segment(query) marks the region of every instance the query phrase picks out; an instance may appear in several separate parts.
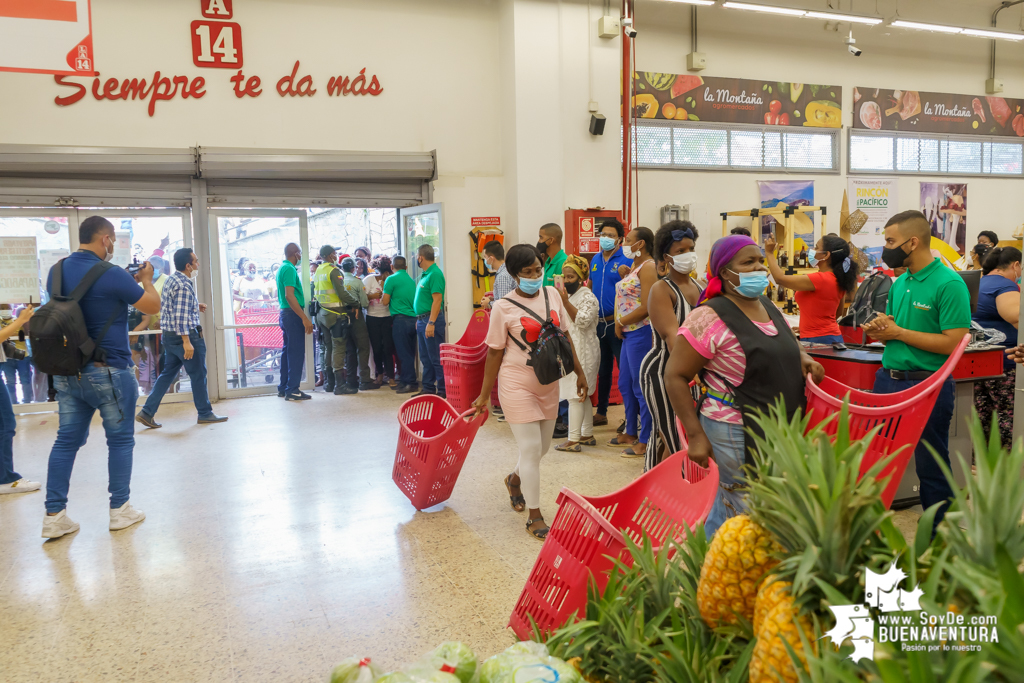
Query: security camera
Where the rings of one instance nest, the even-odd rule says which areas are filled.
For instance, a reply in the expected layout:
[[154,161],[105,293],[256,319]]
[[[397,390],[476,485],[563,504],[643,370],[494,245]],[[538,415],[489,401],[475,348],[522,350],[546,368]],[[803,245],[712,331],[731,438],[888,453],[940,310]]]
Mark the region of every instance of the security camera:
[[856,40],[852,37],[852,30],[849,37],[844,41],[846,45],[848,50],[853,56],[858,57],[862,55],[863,51],[856,46]]
[[631,18],[623,18],[621,22],[626,36],[632,39],[636,37],[638,32],[632,25],[633,22]]

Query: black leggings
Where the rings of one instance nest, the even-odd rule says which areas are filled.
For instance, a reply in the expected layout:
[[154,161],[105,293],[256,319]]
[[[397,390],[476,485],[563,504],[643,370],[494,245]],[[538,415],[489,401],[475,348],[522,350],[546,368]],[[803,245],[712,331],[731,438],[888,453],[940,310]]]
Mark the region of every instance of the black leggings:
[[395,368],[394,347],[392,333],[392,316],[378,317],[365,315],[368,334],[374,358],[375,373],[378,378],[382,375],[390,379],[396,378]]

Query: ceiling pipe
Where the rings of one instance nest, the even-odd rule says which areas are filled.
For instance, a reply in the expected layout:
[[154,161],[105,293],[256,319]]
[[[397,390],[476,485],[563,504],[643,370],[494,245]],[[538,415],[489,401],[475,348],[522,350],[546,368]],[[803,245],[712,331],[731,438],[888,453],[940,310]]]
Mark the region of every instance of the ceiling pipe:
[[[993,12],[991,24],[993,28],[997,28],[997,19],[1000,12],[1005,9],[1019,4],[1024,3],[1024,0],[1004,0],[998,8]],[[996,73],[996,45],[997,41],[994,38],[991,42],[990,59],[990,79],[995,79]]]

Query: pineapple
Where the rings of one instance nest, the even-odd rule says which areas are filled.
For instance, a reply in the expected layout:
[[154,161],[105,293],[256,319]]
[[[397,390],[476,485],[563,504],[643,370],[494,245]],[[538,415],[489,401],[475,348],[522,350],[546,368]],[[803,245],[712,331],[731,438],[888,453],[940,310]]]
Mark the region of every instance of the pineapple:
[[779,580],[775,575],[769,575],[762,583],[756,595],[753,623],[754,634],[759,633],[760,627],[768,613],[776,606],[785,600],[790,598],[791,583]]
[[772,555],[774,549],[770,533],[746,515],[739,515],[729,519],[718,529],[708,551],[700,573],[697,595],[697,603],[705,623],[711,627],[738,623],[740,615],[749,622],[753,618],[757,589],[763,577],[777,562]]
[[[757,633],[757,643],[752,655],[749,667],[749,683],[758,683],[772,681],[781,681],[785,683],[797,683],[799,676],[793,664],[786,643],[790,646],[800,660],[802,668],[806,668],[807,663],[800,632],[809,643],[813,643],[813,632],[810,621],[806,616],[797,616],[793,598],[783,590],[777,589],[772,594],[782,596],[780,601],[765,615]],[[783,586],[778,581],[772,586]]]

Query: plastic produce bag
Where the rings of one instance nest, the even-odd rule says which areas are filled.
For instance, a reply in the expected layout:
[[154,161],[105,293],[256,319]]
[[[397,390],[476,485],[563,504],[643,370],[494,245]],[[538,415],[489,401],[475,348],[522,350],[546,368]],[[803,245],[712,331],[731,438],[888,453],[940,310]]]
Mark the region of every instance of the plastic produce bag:
[[549,655],[545,644],[527,641],[523,641],[512,646],[505,651],[486,660],[480,667],[480,683],[584,683],[577,670],[563,660]]
[[435,664],[439,670],[452,673],[459,679],[460,683],[471,683],[478,667],[477,657],[466,644],[456,641],[444,642],[427,656]]
[[330,683],[374,683],[380,675],[380,670],[371,664],[371,660],[367,658],[361,658],[352,657],[345,660],[336,666],[331,674]]

